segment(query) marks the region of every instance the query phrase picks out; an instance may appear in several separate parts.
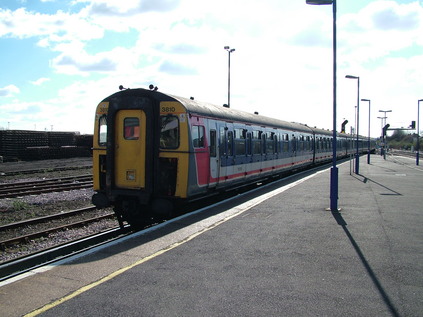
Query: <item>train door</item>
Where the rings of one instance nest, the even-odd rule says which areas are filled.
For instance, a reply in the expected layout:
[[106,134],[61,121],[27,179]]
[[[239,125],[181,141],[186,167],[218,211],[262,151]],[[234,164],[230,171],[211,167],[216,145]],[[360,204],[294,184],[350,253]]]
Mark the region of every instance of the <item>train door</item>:
[[145,188],[145,172],[146,150],[146,116],[144,111],[140,110],[121,110],[117,112],[115,119],[115,173],[114,177],[115,181],[115,186],[121,188]]
[[220,163],[218,165],[219,169],[218,178],[218,183],[220,184],[225,182],[227,173],[227,167],[226,169],[227,161],[227,137],[226,133],[227,129],[225,125],[219,125],[219,138],[218,136],[219,143],[218,150],[219,148],[219,153],[218,155],[220,159]]
[[297,160],[297,148],[298,144],[297,143],[297,139],[295,135],[296,134],[292,134],[291,145],[292,163],[290,164],[295,164]]
[[219,125],[219,154],[220,158],[219,171],[219,183],[223,183],[233,174],[233,170],[234,158],[233,156],[234,152],[233,145],[233,128],[231,124],[225,124],[223,125]]
[[208,186],[210,179],[210,156],[208,148],[207,135],[206,137],[205,130],[206,132],[205,126],[201,125],[193,125],[191,131],[192,138],[194,151],[195,155],[195,160],[197,168],[197,180],[199,186]]
[[217,133],[216,129],[210,129],[209,142],[210,167],[209,182],[209,186],[212,187],[216,186],[219,180],[219,159],[217,143]]

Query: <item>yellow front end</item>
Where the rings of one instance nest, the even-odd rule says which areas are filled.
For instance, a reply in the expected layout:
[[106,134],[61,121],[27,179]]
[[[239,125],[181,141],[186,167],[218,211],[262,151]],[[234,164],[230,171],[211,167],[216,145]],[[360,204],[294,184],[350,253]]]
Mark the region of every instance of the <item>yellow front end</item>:
[[95,117],[94,131],[93,138],[93,189],[97,191],[101,190],[101,182],[105,181],[106,167],[106,160],[107,130],[107,116],[109,104],[108,102],[101,102],[97,107]]
[[[181,198],[187,198],[188,178],[189,154],[189,133],[188,135],[189,127],[187,114],[185,107],[179,102],[173,101],[171,102],[160,102],[160,114],[161,118],[165,118],[167,116],[173,116],[178,118],[180,135],[179,136],[179,140],[178,147],[169,147],[162,143],[160,144],[159,159],[162,163],[168,160],[177,159],[176,186],[174,196]],[[164,129],[162,126],[162,133]]]

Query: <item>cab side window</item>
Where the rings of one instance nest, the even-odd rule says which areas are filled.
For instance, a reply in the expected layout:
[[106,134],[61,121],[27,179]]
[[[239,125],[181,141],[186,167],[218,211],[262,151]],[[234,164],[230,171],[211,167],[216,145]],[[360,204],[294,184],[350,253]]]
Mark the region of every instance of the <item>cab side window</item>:
[[177,116],[171,115],[165,115],[160,117],[160,123],[161,127],[160,134],[160,148],[166,148],[175,149],[179,147],[179,120]]
[[193,126],[192,129],[192,139],[194,148],[204,148],[205,144],[204,139],[204,127],[202,126]]
[[107,117],[106,115],[102,115],[99,119],[99,125],[98,142],[100,146],[105,146],[107,142]]

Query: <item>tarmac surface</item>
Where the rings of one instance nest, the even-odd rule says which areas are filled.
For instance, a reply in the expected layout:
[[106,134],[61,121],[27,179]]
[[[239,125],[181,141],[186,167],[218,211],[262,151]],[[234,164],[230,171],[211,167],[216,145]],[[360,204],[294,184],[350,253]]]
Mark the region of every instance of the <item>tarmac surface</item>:
[[352,174],[350,161],[339,165],[339,212],[329,212],[329,169],[295,176],[228,203],[168,222],[148,231],[73,258],[0,283],[0,315],[5,316],[153,316],[423,316],[423,166],[416,166],[414,159],[383,157],[371,155],[371,164],[367,165],[365,156],[360,158],[360,174]]

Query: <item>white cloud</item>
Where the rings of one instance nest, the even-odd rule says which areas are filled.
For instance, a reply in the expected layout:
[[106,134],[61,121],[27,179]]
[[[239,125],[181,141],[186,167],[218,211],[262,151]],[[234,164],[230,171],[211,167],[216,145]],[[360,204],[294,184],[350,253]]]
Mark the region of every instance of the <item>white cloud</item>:
[[50,81],[50,78],[47,78],[43,77],[41,78],[40,78],[34,81],[31,81],[30,83],[36,86],[40,86],[46,82]]
[[0,88],[0,96],[3,97],[9,97],[14,95],[20,93],[20,89],[14,85],[9,85],[2,88]]
[[93,72],[111,72],[116,70],[116,63],[111,59],[107,57],[102,54],[96,54],[95,56],[91,56],[83,53],[76,56],[69,55],[67,54],[63,54],[54,59],[52,65],[59,73],[88,75],[88,73]]
[[100,0],[90,1],[89,10],[90,15],[97,15],[113,17],[116,16],[122,16],[126,17],[136,15],[141,13],[150,12],[163,12],[170,11],[174,9],[179,6],[180,0],[145,0],[127,1],[123,2],[118,0],[106,0],[108,1]]
[[357,61],[359,63],[386,56],[393,52],[409,47],[415,44],[423,44],[423,22],[423,8],[416,2],[406,5],[391,1],[374,1],[364,8],[358,14],[352,15],[347,15],[340,20],[339,30],[342,53]]
[[[83,129],[91,124],[93,110],[99,101],[116,90],[119,84],[129,87],[146,87],[151,83],[158,86],[161,91],[218,104],[227,103],[227,68],[228,56],[222,46],[229,45],[236,49],[231,58],[231,104],[235,108],[327,128],[332,128],[332,12],[330,7],[306,6],[305,2],[270,0],[260,2],[253,0],[217,0],[209,3],[195,0],[161,1],[77,0],[73,2],[85,7],[74,13],[59,11],[55,14],[42,14],[20,9],[13,11],[0,9],[0,36],[23,38],[34,37],[38,39],[38,44],[56,54],[50,61],[50,67],[57,73],[82,76],[74,84],[59,91],[57,97],[46,101],[50,108],[42,108],[45,113],[51,113],[55,126],[72,126],[67,121],[74,117],[86,118]],[[412,52],[423,48],[423,10],[417,1],[409,4],[380,0],[371,2],[358,13],[338,16],[338,121],[345,117],[353,122],[356,99],[356,82],[343,78],[348,73],[360,76],[362,97],[372,99],[373,108],[388,106],[393,108],[399,120],[408,120],[410,112],[396,110],[397,105],[410,103],[420,91],[423,67],[420,55]],[[96,47],[95,53],[89,50],[89,44],[102,42],[107,30],[121,33],[123,38],[127,37],[129,29],[134,37],[133,45]],[[92,73],[101,73],[101,80],[92,81]],[[73,108],[68,110],[62,104],[72,104]],[[375,132],[380,123],[375,120]],[[55,104],[60,105],[60,112],[56,110]],[[43,82],[41,78],[32,84]]]

